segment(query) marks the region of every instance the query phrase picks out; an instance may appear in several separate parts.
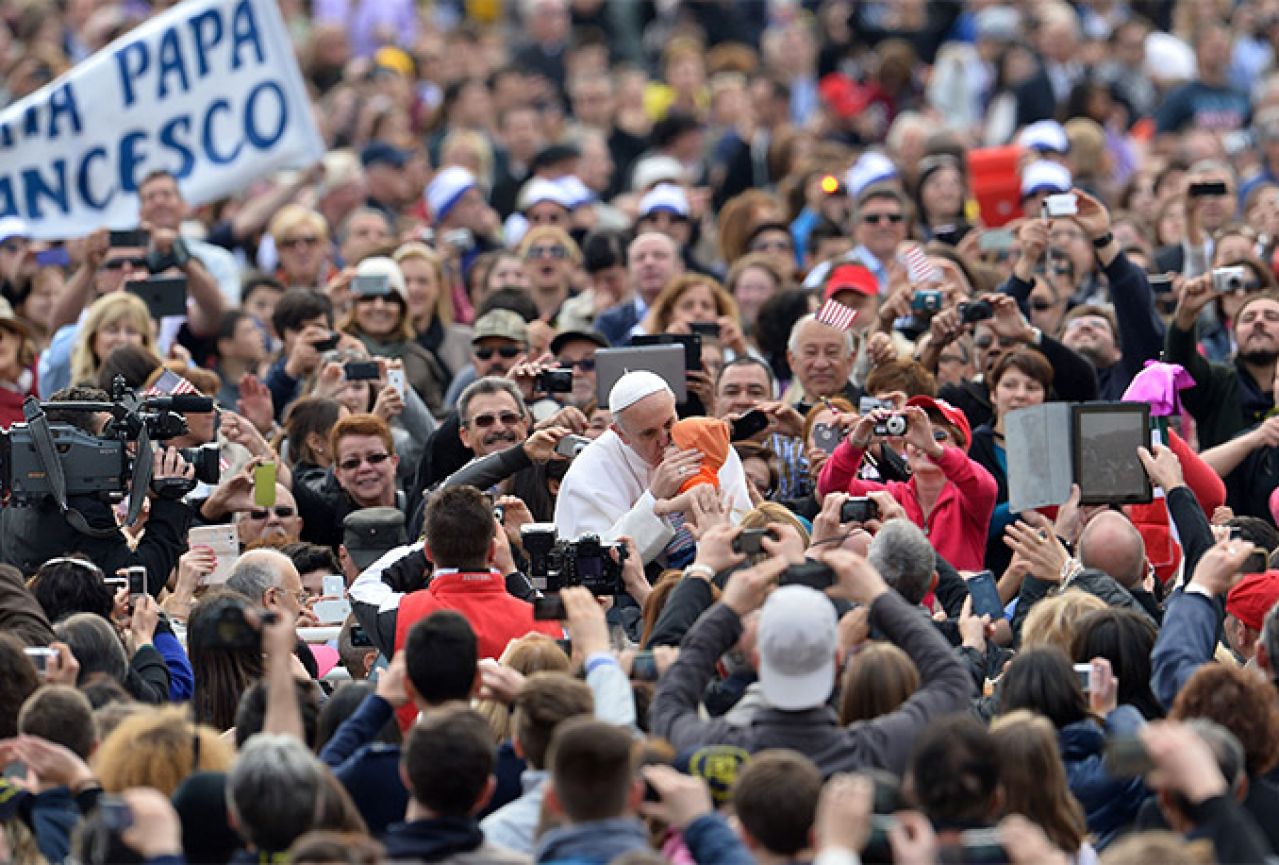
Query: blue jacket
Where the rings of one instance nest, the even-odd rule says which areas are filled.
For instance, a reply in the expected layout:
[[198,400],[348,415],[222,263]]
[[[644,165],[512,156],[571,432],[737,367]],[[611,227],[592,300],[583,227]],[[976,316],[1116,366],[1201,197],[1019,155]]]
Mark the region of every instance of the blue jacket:
[[169,700],[176,703],[186,702],[192,698],[194,685],[193,671],[188,657],[181,644],[171,632],[165,631],[154,634],[153,644],[164,659],[170,675]]
[[1116,778],[1109,775],[1102,762],[1106,736],[1132,736],[1145,721],[1135,708],[1123,704],[1107,716],[1105,729],[1092,719],[1072,723],[1058,731],[1059,749],[1067,774],[1070,791],[1084,808],[1088,830],[1096,836],[1096,848],[1100,850],[1134,821],[1141,804],[1148,792],[1141,778]]
[[610,308],[597,316],[594,325],[595,329],[607,338],[613,346],[622,346],[628,344],[631,331],[639,321],[639,314],[633,298]]
[[1177,694],[1198,668],[1213,659],[1221,615],[1218,603],[1201,593],[1177,591],[1167,601],[1163,623],[1152,651],[1152,691],[1165,709],[1170,709]]
[[651,850],[647,830],[639,820],[632,818],[614,818],[551,829],[540,838],[535,849],[535,862],[540,863],[560,863],[564,865],[604,865],[617,857],[634,850]]

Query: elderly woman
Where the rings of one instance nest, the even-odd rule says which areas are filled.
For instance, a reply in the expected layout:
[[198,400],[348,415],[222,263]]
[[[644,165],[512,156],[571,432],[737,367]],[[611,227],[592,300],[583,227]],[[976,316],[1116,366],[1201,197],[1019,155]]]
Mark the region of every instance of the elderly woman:
[[327,223],[320,213],[295,204],[288,204],[279,210],[269,224],[268,232],[276,248],[279,263],[274,276],[287,287],[321,288],[332,274],[333,268],[330,260],[332,249]]
[[352,283],[353,304],[338,325],[339,330],[357,337],[372,356],[401,360],[406,381],[421,397],[433,415],[441,412],[445,381],[445,373],[433,355],[415,341],[409,313],[409,301],[405,278],[398,264],[390,258],[372,257],[361,262]]
[[409,319],[418,344],[429,351],[439,363],[449,379],[471,362],[471,327],[454,323],[454,309],[445,274],[443,261],[433,249],[418,241],[401,245],[392,256],[403,274],[407,297]]

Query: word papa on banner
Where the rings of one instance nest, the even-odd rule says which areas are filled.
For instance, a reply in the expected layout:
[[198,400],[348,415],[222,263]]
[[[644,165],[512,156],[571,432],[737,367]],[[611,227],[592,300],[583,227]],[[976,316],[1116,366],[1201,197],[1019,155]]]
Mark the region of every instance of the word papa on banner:
[[0,112],[0,216],[16,215],[26,219],[37,237],[53,239],[82,235],[102,226],[128,228],[137,221],[137,186],[151,171],[168,170],[177,176],[186,199],[196,204],[234,193],[256,178],[281,168],[306,166],[321,157],[324,149],[283,20],[274,0],[186,0],[93,55],[47,86]]

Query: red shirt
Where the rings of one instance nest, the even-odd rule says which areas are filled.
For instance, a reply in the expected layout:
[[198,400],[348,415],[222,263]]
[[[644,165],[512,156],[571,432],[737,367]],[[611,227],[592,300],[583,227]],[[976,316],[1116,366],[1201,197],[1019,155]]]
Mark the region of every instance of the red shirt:
[[[556,622],[533,620],[533,605],[507,593],[503,576],[493,572],[453,572],[436,575],[426,589],[409,593],[402,598],[398,609],[395,638],[395,651],[400,651],[406,643],[408,632],[415,623],[438,610],[453,610],[463,615],[476,633],[478,658],[499,658],[510,642],[534,631],[556,638],[563,637],[562,627]],[[397,713],[402,730],[411,725],[418,711],[412,704],[405,704]]]
[[903,507],[908,518],[924,530],[937,553],[958,570],[983,570],[988,531],[997,496],[997,482],[984,467],[968,458],[961,448],[946,446],[936,463],[948,479],[926,519],[917,496],[914,477],[908,482],[877,483],[856,478],[865,451],[854,448],[846,438],[823,466],[818,482],[818,498],[835,491],[846,491],[853,495],[864,496],[868,491],[885,490]]

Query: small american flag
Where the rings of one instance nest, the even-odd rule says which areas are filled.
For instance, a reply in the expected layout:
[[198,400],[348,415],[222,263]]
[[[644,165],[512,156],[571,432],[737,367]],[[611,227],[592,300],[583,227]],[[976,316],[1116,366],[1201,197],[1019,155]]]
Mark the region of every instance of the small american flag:
[[937,268],[929,262],[925,253],[920,246],[916,245],[906,249],[903,257],[908,271],[908,276],[911,284],[916,286],[927,283],[940,281],[940,274]]
[[188,381],[184,378],[171,371],[166,369],[143,395],[147,397],[189,394],[199,395],[199,391]]
[[815,318],[824,324],[842,331],[846,331],[852,326],[858,315],[858,311],[832,299],[826,301],[817,313]]

